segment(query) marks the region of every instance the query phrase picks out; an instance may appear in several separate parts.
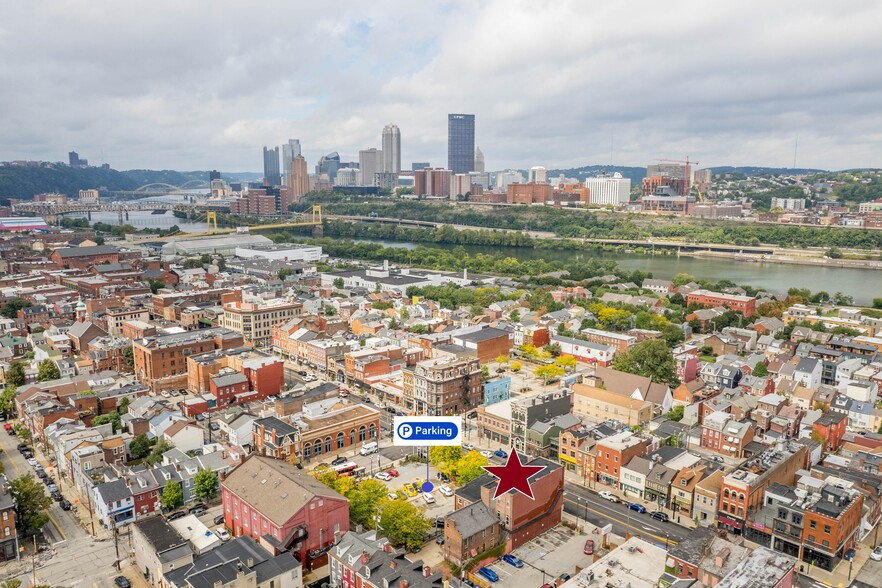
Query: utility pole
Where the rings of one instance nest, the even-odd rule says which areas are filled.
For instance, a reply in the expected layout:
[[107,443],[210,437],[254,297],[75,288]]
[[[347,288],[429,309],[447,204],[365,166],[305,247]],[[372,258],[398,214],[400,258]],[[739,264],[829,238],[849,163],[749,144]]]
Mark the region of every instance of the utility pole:
[[33,536],[33,545],[32,562],[33,584],[35,586],[37,586],[36,565],[36,557],[37,549],[36,536],[36,532]]
[[113,523],[113,530],[114,542],[116,553],[116,560],[115,564],[118,571],[121,569],[119,549],[118,540],[118,530],[115,517],[114,516]]

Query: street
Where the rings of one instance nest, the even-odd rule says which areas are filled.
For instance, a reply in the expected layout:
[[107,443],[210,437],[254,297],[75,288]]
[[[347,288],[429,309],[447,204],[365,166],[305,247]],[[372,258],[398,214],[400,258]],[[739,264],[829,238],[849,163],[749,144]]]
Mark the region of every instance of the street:
[[[63,511],[54,500],[49,510],[50,521],[41,529],[49,547],[32,560],[33,547],[26,544],[26,553],[20,562],[11,561],[0,565],[0,577],[18,577],[26,586],[34,583],[51,585],[113,587],[113,577],[120,574],[112,567],[117,555],[113,539],[94,540],[80,523],[74,511]],[[17,450],[18,438],[0,432],[0,455],[6,475],[11,480],[27,473],[33,473],[33,469]],[[128,550],[128,537],[124,533],[119,536],[120,552],[124,558]],[[53,469],[40,451],[36,449],[35,456],[48,473]],[[72,491],[65,482],[58,485],[65,497],[74,502]],[[57,472],[52,471],[53,478],[58,482]],[[36,562],[36,575],[33,571]]]
[[650,518],[648,514],[640,514],[627,508],[627,504],[621,503],[616,504],[602,498],[593,491],[579,485],[566,482],[565,486],[564,501],[564,511],[597,526],[602,527],[607,524],[612,524],[614,534],[624,537],[629,533],[664,547],[667,539],[671,545],[682,541],[689,536],[690,530],[671,522],[665,523]]

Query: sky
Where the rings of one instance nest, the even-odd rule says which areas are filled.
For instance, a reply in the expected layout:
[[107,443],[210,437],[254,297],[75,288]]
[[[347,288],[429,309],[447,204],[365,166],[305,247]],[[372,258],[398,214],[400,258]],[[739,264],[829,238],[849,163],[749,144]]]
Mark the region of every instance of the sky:
[[882,167],[882,3],[874,0],[741,0],[734,2],[631,0],[627,2],[484,0],[342,2],[338,1],[128,0],[31,0],[0,4],[0,161],[24,159],[66,161],[69,149],[95,164],[106,162],[116,169],[262,171],[262,147],[299,139],[311,170],[321,154],[338,150],[345,160],[357,160],[358,150],[379,146],[383,126],[394,122],[401,130],[403,167],[416,160],[446,166],[447,113],[475,113],[477,140],[490,170],[539,166],[554,168],[596,164],[644,166],[658,158],[699,160],[699,167],[723,165],[793,166],[823,168]]

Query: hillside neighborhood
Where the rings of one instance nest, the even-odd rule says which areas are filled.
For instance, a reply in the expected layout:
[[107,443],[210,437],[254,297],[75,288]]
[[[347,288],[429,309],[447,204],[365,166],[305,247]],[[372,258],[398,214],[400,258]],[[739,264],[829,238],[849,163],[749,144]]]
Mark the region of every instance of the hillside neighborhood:
[[[97,242],[91,230],[21,234],[0,244],[0,409],[6,434],[0,434],[0,575],[35,585],[220,588],[535,586],[649,588],[788,588],[792,586],[879,586],[882,581],[882,311],[856,306],[850,299],[798,290],[768,292],[682,274],[669,281],[636,272],[601,272],[576,280],[561,274],[516,278],[327,257],[318,246],[279,242],[248,234],[188,239]],[[405,448],[391,443],[394,416],[462,416],[462,447]],[[534,500],[513,491],[494,499],[496,480],[482,466],[503,464],[512,452],[541,470],[531,478]]]

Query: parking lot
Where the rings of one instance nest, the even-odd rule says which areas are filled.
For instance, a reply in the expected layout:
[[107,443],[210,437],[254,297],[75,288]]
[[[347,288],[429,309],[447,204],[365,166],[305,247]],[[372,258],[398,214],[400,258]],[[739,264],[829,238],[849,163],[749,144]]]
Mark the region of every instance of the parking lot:
[[522,568],[516,568],[501,559],[487,566],[499,576],[499,585],[508,586],[539,587],[546,583],[554,584],[554,580],[562,574],[575,575],[576,568],[584,568],[591,564],[594,556],[584,554],[585,539],[593,539],[599,544],[599,535],[580,535],[561,524],[528,543],[519,547],[511,552],[525,563]]

